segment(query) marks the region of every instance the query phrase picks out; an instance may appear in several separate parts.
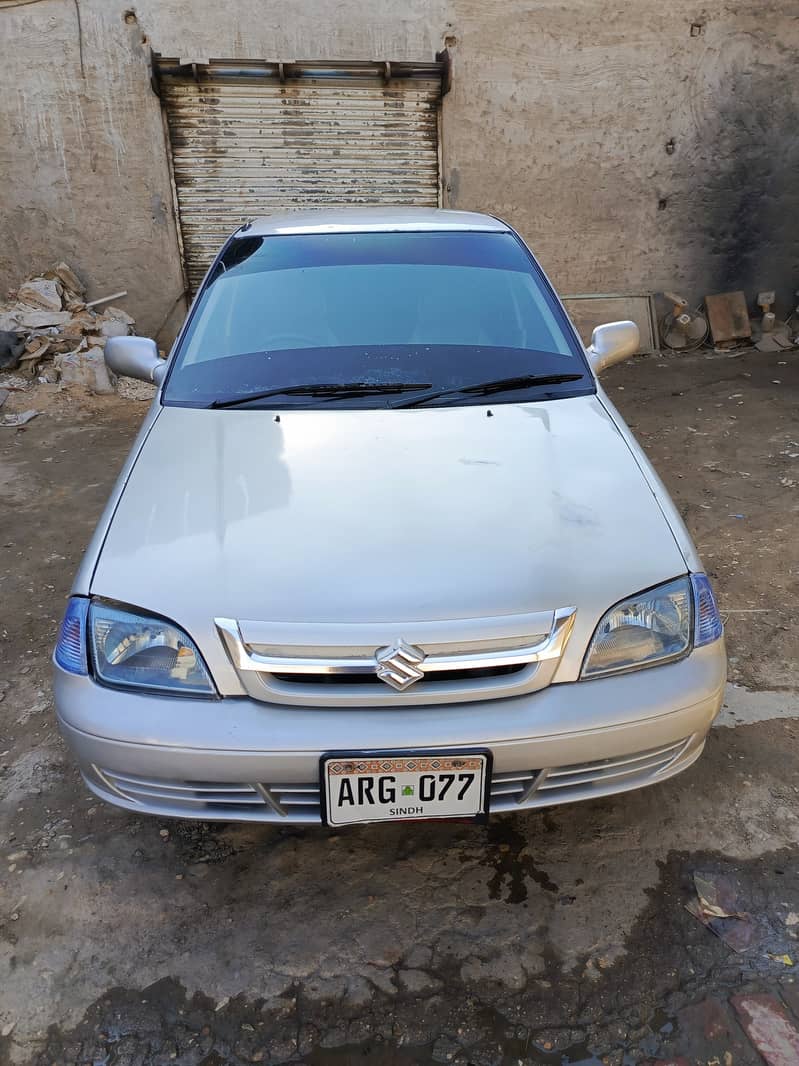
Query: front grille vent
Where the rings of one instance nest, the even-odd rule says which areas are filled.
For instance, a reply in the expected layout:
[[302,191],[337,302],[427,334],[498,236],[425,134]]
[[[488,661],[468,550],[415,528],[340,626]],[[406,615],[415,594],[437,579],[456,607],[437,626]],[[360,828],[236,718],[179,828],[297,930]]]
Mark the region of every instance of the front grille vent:
[[[152,779],[93,767],[89,783],[96,789],[120,797],[136,808],[152,813],[205,819],[316,823],[321,820],[320,793],[317,783],[272,784],[254,783],[230,783]],[[495,813],[550,806],[555,804],[593,798],[653,783],[658,777],[694,760],[702,749],[689,738],[680,742],[629,755],[546,769],[494,772],[490,787],[490,810]]]
[[[291,684],[340,686],[345,685],[370,686],[377,688],[381,692],[386,691],[385,682],[375,674],[290,674],[276,673],[271,676],[282,683]],[[530,667],[526,664],[514,664],[503,666],[439,671],[433,674],[427,674],[417,682],[416,691],[432,684],[449,682],[472,681],[495,678],[516,674]]]

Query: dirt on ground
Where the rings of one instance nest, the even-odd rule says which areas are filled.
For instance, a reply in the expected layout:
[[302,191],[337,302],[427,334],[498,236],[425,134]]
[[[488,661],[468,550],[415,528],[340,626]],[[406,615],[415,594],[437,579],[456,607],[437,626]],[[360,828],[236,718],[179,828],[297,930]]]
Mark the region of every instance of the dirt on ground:
[[[609,799],[494,819],[484,828],[446,823],[361,828],[353,831],[163,822],[106,807],[87,793],[54,727],[48,660],[73,573],[146,408],[121,398],[89,398],[44,387],[12,395],[3,410],[38,408],[44,412],[21,430],[0,431],[0,1063],[187,1064],[222,1066],[226,1063],[391,1064],[641,1063],[660,1058],[734,1066],[763,1061],[745,1031],[740,995],[762,994],[798,1028],[799,867],[798,624],[799,580],[799,353],[642,357],[609,371],[602,380],[672,493],[714,581],[726,623],[734,705],[751,724],[737,725],[729,712],[695,767],[663,785]],[[695,874],[728,881],[750,938],[743,951],[734,950],[685,908],[696,896]]]
[[716,590],[726,625],[731,680],[753,689],[777,689],[797,686],[799,575],[799,359],[796,352],[768,355],[751,351],[737,356],[719,355],[637,359],[614,368],[604,379],[606,389],[651,459],[688,526]]

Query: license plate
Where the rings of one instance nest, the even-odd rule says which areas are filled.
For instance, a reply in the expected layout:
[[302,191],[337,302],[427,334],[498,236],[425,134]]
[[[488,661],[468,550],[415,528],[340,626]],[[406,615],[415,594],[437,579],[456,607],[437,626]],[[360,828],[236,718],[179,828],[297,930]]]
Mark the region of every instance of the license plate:
[[488,812],[490,753],[482,750],[450,753],[339,753],[322,755],[320,762],[321,791],[324,802],[323,816],[328,825],[337,826],[369,822],[453,818],[485,820]]

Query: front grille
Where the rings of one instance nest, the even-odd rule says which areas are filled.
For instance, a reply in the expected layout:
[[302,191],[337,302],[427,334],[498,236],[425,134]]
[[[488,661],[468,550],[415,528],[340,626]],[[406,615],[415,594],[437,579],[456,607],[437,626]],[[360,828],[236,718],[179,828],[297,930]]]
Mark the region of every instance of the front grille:
[[230,783],[152,779],[120,773],[93,766],[91,780],[108,791],[144,809],[168,815],[210,819],[313,822],[320,820],[319,787],[311,784],[263,785],[259,783]]
[[145,804],[163,802],[167,804],[178,804],[199,811],[209,807],[217,809],[235,809],[247,806],[262,806],[264,802],[253,785],[249,784],[200,782],[196,781],[176,782],[158,779],[149,779],[98,769],[98,775],[112,790],[128,798]]
[[[475,681],[487,678],[496,678],[516,674],[529,669],[529,664],[515,664],[504,666],[454,669],[427,674],[416,683],[416,691],[422,690],[426,686],[450,682]],[[340,686],[344,685],[373,686],[380,692],[386,692],[385,682],[375,674],[327,674],[317,673],[293,674],[275,673],[271,676],[280,682],[287,684]]]
[[602,782],[631,775],[650,772],[654,773],[665,767],[684,745],[684,741],[680,743],[624,757],[600,760],[589,764],[579,764],[550,770],[546,780],[539,786],[542,791],[566,789],[580,786],[593,782]]
[[530,614],[434,621],[363,623],[272,623],[215,618],[216,628],[248,696],[266,702],[313,707],[405,706],[495,699],[537,691],[549,685],[557,670],[576,618],[576,608],[570,607]]
[[320,819],[320,791],[317,785],[304,784],[302,785],[270,785],[267,790],[289,817],[293,814],[299,817],[312,817],[316,819]]
[[524,797],[530,793],[540,775],[540,771],[495,772],[492,776],[490,790],[490,809],[494,811],[512,809],[520,803]]
[[652,782],[663,773],[685,753],[690,743],[689,738],[678,743],[624,756],[599,760],[590,763],[576,764],[543,770],[534,791],[524,805],[532,808],[587,799],[641,786]]
[[[152,813],[209,819],[317,823],[321,820],[320,795],[318,783],[279,784],[172,781],[140,777],[93,767],[90,783]],[[659,776],[691,762],[701,752],[701,744],[692,744],[690,737],[677,743],[629,755],[546,769],[494,772],[490,786],[490,810],[495,813],[543,807],[608,795],[654,783]]]

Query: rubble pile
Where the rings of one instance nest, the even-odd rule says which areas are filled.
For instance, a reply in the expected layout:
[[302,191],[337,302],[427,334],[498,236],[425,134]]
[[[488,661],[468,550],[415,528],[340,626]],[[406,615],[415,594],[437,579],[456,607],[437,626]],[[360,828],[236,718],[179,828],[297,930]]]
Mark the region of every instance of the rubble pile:
[[103,351],[107,338],[133,333],[134,319],[118,307],[108,305],[108,301],[126,295],[120,292],[104,299],[85,302],[85,288],[71,268],[62,261],[45,273],[28,278],[0,306],[0,371],[15,371],[24,377],[69,385],[80,385],[99,395],[115,392],[115,383],[105,364]]

